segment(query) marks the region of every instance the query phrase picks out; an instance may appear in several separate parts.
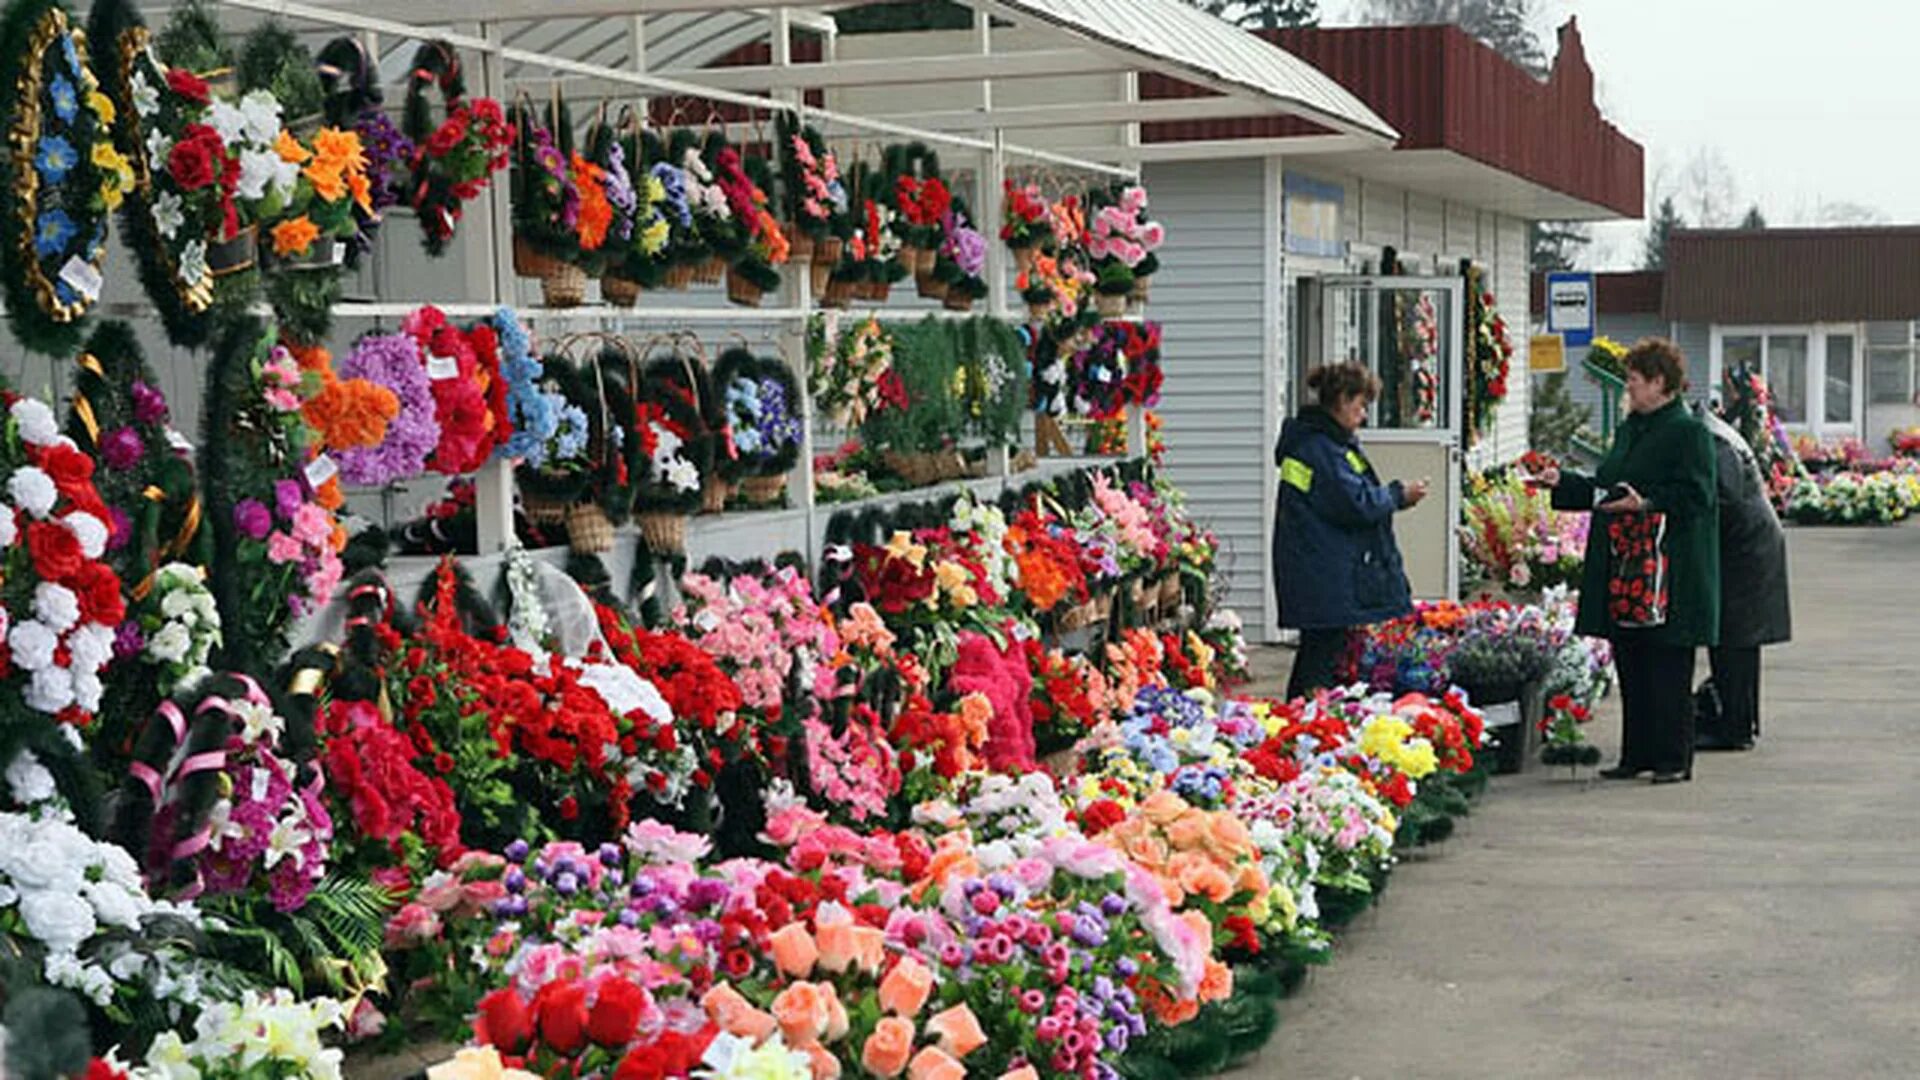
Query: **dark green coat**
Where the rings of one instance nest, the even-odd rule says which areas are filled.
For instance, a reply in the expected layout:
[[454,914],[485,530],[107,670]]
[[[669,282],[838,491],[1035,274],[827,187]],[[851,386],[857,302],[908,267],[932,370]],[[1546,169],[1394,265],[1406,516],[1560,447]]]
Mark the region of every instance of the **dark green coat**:
[[[1710,433],[1679,398],[1650,414],[1631,413],[1621,422],[1607,456],[1592,477],[1565,472],[1552,497],[1555,508],[1566,510],[1590,510],[1598,494],[1621,482],[1629,484],[1649,501],[1649,509],[1666,513],[1670,608],[1665,625],[1647,632],[1648,642],[1678,646],[1707,646],[1719,643],[1720,563],[1715,451]],[[1620,633],[1606,612],[1609,579],[1607,527],[1611,515],[1595,510],[1587,544],[1577,622],[1578,633],[1611,639]]]

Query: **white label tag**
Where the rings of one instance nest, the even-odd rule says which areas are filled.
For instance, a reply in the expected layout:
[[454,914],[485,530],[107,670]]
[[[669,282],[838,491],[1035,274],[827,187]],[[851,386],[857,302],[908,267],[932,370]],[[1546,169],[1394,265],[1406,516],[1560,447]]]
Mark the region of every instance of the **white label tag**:
[[1517,725],[1522,721],[1519,702],[1502,702],[1481,707],[1483,713],[1484,727],[1493,728]]
[[89,262],[77,256],[72,256],[63,266],[59,275],[60,279],[91,303],[99,298],[103,284],[103,276],[99,270]]
[[304,470],[306,479],[310,487],[317,490],[338,474],[338,465],[331,456],[323,454],[310,461]]
[[344,263],[348,250],[346,242],[335,240],[332,245],[331,260],[336,265]]
[[426,369],[431,381],[440,381],[455,378],[459,375],[459,366],[457,360],[451,356],[431,355],[427,359]]

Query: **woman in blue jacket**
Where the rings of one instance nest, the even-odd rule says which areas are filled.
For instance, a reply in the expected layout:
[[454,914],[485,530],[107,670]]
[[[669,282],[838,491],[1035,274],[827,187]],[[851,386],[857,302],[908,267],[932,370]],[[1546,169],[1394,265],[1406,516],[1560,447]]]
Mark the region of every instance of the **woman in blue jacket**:
[[1287,697],[1300,698],[1332,684],[1351,628],[1385,621],[1411,612],[1410,590],[1392,528],[1392,514],[1418,504],[1427,495],[1428,481],[1383,484],[1363,454],[1356,435],[1381,387],[1376,375],[1358,363],[1348,362],[1320,367],[1309,373],[1307,385],[1317,400],[1284,424],[1274,453],[1280,476],[1273,559],[1282,627],[1299,629],[1301,636]]

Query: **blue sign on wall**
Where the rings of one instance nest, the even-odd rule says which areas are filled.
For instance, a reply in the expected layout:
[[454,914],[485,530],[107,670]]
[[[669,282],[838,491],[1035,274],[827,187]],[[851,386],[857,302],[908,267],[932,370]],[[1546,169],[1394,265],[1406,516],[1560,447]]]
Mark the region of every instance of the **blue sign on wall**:
[[1583,347],[1590,345],[1595,333],[1597,310],[1594,275],[1590,272],[1555,272],[1548,275],[1546,285],[1547,332],[1561,334],[1567,347]]
[[1345,193],[1344,187],[1289,172],[1283,175],[1283,237],[1285,250],[1291,253],[1317,257],[1339,258],[1347,254],[1341,223]]

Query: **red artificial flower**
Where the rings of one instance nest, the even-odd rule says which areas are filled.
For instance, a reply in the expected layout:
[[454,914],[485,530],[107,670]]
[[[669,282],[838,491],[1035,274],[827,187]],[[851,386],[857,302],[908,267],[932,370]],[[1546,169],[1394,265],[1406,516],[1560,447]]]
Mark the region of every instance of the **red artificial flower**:
[[169,151],[167,169],[177,185],[185,191],[196,191],[215,183],[223,171],[224,146],[216,130],[206,125],[194,124],[187,126],[185,134]]
[[595,1044],[612,1049],[623,1048],[632,1041],[642,1014],[649,1004],[649,995],[639,985],[620,978],[605,978],[598,984],[597,995],[588,1017],[587,1035]]
[[494,1046],[508,1054],[519,1054],[526,1048],[533,1035],[534,1023],[533,1012],[517,990],[510,987],[493,991],[479,1001],[475,1024],[475,1038],[480,1044]]
[[37,458],[37,465],[52,478],[61,495],[69,499],[76,499],[82,491],[91,495],[94,491],[93,480],[95,465],[93,458],[74,447],[63,443],[57,443],[43,448],[34,448],[30,456]]
[[76,593],[83,619],[109,626],[117,626],[126,616],[125,602],[119,577],[109,566],[100,562],[90,562],[83,565],[66,583]]
[[613,1080],[680,1080],[691,1075],[700,1063],[718,1032],[718,1028],[711,1024],[691,1034],[668,1030],[650,1044],[634,1048],[618,1065],[613,1074]]
[[204,106],[210,104],[210,93],[208,84],[201,78],[185,70],[177,68],[168,68],[166,78],[169,89],[193,103]]
[[538,1022],[539,1036],[543,1045],[561,1056],[571,1057],[585,1047],[587,1040],[588,1009],[586,1004],[587,988],[583,984],[562,981],[550,983],[539,991],[533,1004]]
[[76,535],[63,524],[48,522],[32,522],[27,529],[27,542],[36,573],[44,580],[59,582],[71,578],[86,561],[83,549]]
[[426,143],[426,152],[430,157],[439,158],[447,156],[466,139],[469,128],[469,118],[464,110],[455,110],[429,137]]
[[1111,800],[1101,799],[1087,806],[1082,813],[1081,821],[1083,829],[1088,836],[1097,836],[1123,821],[1126,816],[1125,810],[1117,803]]

